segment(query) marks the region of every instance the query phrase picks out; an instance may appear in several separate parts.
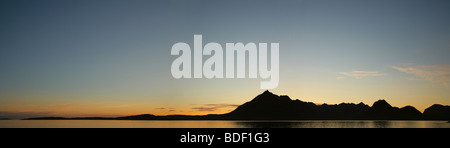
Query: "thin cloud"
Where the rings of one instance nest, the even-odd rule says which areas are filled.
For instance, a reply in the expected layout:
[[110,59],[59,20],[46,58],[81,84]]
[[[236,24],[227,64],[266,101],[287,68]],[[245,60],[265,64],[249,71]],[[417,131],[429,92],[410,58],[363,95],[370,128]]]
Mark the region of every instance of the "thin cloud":
[[336,79],[341,80],[341,79],[345,79],[345,77],[336,77]]
[[392,66],[392,68],[397,70],[403,72],[414,75],[416,77],[408,78],[406,79],[411,80],[426,80],[432,82],[437,82],[441,83],[445,86],[447,86],[450,81],[450,64],[440,64],[438,65],[428,65],[412,66],[404,67]]
[[228,108],[233,108],[233,109],[239,106],[240,105],[232,104],[206,104],[203,106],[199,107],[195,107],[191,108],[199,111],[215,111],[219,109]]
[[191,108],[199,111],[215,111],[219,108],[213,107],[193,107],[195,108]]
[[222,107],[237,107],[240,105],[232,104],[206,104],[206,106]]
[[[340,72],[339,74],[347,76],[356,78],[357,79],[363,79],[361,78],[372,76],[370,77],[379,76],[383,76],[387,75],[387,74],[376,72],[378,71],[353,71],[349,72]],[[336,79],[343,79],[346,77],[336,77]]]

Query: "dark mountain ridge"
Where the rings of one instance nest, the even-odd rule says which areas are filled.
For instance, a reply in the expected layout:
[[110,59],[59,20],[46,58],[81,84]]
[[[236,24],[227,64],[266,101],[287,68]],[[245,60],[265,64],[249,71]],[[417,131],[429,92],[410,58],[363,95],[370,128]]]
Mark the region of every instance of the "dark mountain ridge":
[[[406,106],[402,108],[394,107],[384,100],[379,100],[373,103],[371,107],[363,103],[356,104],[352,103],[343,103],[335,105],[321,104],[323,105],[317,105],[311,102],[306,102],[298,100],[293,100],[286,96],[279,96],[267,91],[257,96],[252,100],[243,104],[231,112],[224,115],[230,119],[245,119],[258,120],[277,119],[284,120],[282,119],[307,120],[383,120],[418,120],[423,119],[422,113],[412,106]],[[450,118],[450,115],[442,115],[442,107],[437,106],[433,111],[439,112],[432,115],[431,114],[429,119],[437,119],[444,120]]]
[[179,115],[157,116],[150,114],[146,114],[113,118],[95,117],[78,117],[74,118],[52,117],[47,117],[29,118],[26,120],[450,120],[450,106],[436,104],[426,109],[423,114],[412,106],[407,106],[400,108],[391,106],[386,100],[379,100],[375,102],[370,106],[361,102],[357,104],[351,103],[343,103],[335,105],[322,104],[321,106],[311,102],[305,102],[297,99],[293,100],[288,96],[283,95],[279,96],[268,91],[267,90],[250,101],[241,105],[234,110],[226,114],[210,115],[197,116],[189,115]]

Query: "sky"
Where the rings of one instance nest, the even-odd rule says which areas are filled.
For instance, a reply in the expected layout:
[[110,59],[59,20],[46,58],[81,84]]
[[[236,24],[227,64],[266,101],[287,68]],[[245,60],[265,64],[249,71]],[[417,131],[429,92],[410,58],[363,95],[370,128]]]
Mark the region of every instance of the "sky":
[[446,0],[276,0],[243,0],[220,1],[216,0],[194,0],[188,1],[166,0],[39,0],[1,0],[0,6],[0,117],[21,118],[36,116],[116,116],[142,114],[146,113],[158,115],[180,114],[197,115],[225,113],[250,100],[265,90],[260,89],[260,79],[174,79],[171,74],[171,64],[178,56],[170,54],[172,45],[178,42],[185,42],[193,48],[194,34],[202,34],[203,43],[216,42],[225,48],[225,43],[279,43],[280,57],[279,86],[269,91],[279,95],[288,95],[292,98],[319,104],[357,103],[363,102],[371,106],[376,100],[384,99],[392,105],[399,107],[411,105],[421,111],[434,104],[450,104],[450,2]]

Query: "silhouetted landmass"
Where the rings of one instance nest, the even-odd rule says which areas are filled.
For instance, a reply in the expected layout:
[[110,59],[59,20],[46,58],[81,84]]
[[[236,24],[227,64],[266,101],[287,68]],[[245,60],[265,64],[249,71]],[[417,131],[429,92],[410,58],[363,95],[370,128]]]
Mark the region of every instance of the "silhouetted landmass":
[[319,110],[315,104],[310,102],[305,102],[298,100],[292,100],[287,96],[279,96],[272,93],[266,90],[265,92],[257,96],[252,100],[238,107],[233,111],[224,115],[228,118],[233,119],[243,120],[247,119],[254,120],[259,120],[282,119],[307,119],[318,118],[318,114]]
[[0,118],[0,120],[12,120],[9,118]]
[[436,104],[426,109],[423,114],[412,106],[407,106],[400,108],[391,106],[386,100],[379,100],[375,102],[370,106],[361,102],[357,104],[351,103],[343,103],[335,105],[330,105],[326,104],[318,105],[314,103],[301,101],[297,99],[293,100],[288,96],[278,96],[268,91],[267,90],[250,101],[243,104],[238,107],[230,113],[214,115],[192,116],[194,115],[176,115],[158,116],[150,114],[145,114],[112,118],[98,117],[78,117],[74,118],[54,117],[47,117],[29,118],[25,120],[450,120],[450,106],[447,106]]
[[367,116],[368,117],[372,119],[376,119],[393,120],[397,119],[414,120],[421,119],[422,113],[415,108],[411,106],[406,106],[402,108],[394,107],[393,107],[388,103],[384,100],[380,100],[375,102],[369,110]]
[[64,120],[69,119],[71,118],[57,117],[36,117],[32,118],[28,118],[23,120]]
[[252,100],[240,106],[233,111],[224,115],[229,119],[239,119],[262,120],[278,119],[317,120],[397,120],[419,120],[423,119],[442,120],[450,119],[449,109],[441,106],[432,106],[432,108],[436,113],[428,111],[430,115],[428,118],[424,118],[421,112],[411,106],[406,106],[402,108],[394,107],[384,100],[378,100],[370,107],[362,102],[358,104],[348,103],[343,103],[336,105],[329,105],[327,104],[317,105],[311,102],[305,102],[298,100],[293,100],[286,96],[279,96],[267,91],[257,96]]
[[450,118],[450,106],[446,105],[446,106],[438,104],[435,104],[430,107],[424,110],[423,117],[424,119],[433,120],[440,120],[445,119],[449,120]]
[[140,114],[142,115],[126,116],[122,117],[118,117],[115,119],[122,120],[151,120],[155,118],[157,116],[150,114]]

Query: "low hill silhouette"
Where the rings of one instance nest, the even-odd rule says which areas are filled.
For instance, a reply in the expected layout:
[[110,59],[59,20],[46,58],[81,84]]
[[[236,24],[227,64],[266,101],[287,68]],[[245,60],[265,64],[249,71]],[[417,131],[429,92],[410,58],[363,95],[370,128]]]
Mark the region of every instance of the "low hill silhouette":
[[311,102],[305,102],[297,99],[293,100],[288,96],[283,95],[279,96],[268,91],[264,91],[263,93],[257,96],[252,100],[241,105],[234,110],[226,114],[210,115],[197,116],[189,115],[178,115],[158,116],[150,114],[145,114],[112,118],[98,117],[78,117],[74,118],[54,117],[47,117],[29,118],[25,120],[450,120],[450,106],[436,104],[426,109],[423,114],[414,107],[412,106],[407,106],[400,108],[391,106],[386,100],[379,100],[375,102],[370,106],[361,102],[357,104],[351,103],[343,103],[335,105],[322,104],[321,106]]

